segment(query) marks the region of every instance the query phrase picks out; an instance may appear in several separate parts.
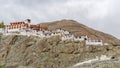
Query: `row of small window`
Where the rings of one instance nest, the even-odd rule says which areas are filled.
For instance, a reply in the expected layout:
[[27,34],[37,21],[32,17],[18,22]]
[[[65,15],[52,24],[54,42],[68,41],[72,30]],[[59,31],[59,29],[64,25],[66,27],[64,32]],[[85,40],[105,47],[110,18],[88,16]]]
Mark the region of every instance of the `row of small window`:
[[21,28],[25,28],[22,26],[18,26],[16,27],[7,27],[7,29],[12,29]]
[[102,42],[102,40],[86,40],[89,42]]

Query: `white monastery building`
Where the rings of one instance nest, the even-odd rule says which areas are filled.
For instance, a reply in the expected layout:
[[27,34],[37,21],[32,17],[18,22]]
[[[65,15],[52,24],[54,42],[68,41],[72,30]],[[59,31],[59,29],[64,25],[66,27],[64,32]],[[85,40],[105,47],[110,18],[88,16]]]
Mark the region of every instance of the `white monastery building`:
[[85,41],[86,45],[103,45],[103,41],[101,40],[94,40],[88,39]]

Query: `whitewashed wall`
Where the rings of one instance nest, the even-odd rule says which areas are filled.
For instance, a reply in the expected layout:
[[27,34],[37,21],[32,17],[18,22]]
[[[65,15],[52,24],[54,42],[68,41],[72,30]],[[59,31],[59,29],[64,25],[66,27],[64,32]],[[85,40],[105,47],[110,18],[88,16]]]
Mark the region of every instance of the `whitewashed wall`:
[[97,42],[94,40],[86,40],[85,43],[86,41],[86,45],[103,45],[103,42],[102,41],[98,42]]

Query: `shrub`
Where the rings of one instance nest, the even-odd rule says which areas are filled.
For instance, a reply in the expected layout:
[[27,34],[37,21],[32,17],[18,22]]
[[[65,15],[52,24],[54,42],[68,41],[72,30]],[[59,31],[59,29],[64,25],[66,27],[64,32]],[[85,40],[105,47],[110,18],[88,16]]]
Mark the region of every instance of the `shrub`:
[[42,68],[39,66],[37,66],[37,68]]
[[5,66],[4,65],[0,65],[0,68],[5,68]]

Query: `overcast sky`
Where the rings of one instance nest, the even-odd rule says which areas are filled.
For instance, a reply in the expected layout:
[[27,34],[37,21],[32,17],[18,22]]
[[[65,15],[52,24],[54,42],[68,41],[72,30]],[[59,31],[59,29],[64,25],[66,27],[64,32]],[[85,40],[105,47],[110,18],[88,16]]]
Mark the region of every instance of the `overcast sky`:
[[120,38],[120,19],[120,0],[0,0],[0,21],[4,21],[7,25],[10,22],[16,21],[20,21],[24,20],[28,18],[32,20],[32,23],[48,22],[57,20],[66,19],[72,19],[84,24],[85,25],[86,25],[93,28],[104,32],[109,33],[119,38]]

